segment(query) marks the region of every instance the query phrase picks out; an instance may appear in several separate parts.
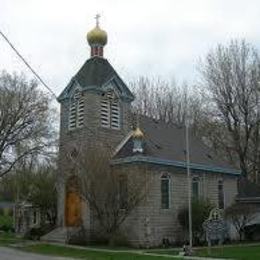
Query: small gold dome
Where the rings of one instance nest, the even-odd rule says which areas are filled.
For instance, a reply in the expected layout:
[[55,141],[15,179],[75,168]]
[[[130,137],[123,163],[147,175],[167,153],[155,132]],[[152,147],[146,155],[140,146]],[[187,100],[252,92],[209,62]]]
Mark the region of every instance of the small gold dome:
[[105,30],[100,29],[99,25],[97,23],[96,27],[87,33],[87,40],[90,46],[91,45],[96,45],[94,44],[105,46],[107,42],[107,34]]
[[134,138],[143,138],[144,136],[144,135],[140,128],[138,126],[134,131],[132,135]]

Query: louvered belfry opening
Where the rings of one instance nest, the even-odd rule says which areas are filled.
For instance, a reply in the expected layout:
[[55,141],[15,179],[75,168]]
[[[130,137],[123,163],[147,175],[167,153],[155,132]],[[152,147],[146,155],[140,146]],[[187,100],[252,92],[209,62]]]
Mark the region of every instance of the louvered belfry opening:
[[119,129],[120,129],[120,109],[119,100],[118,98],[113,91],[109,91],[102,97],[101,104],[101,126],[106,128]]
[[84,123],[84,98],[79,90],[76,90],[73,97],[70,101],[70,106],[69,125],[69,129],[72,130],[76,128],[78,128],[83,127]]

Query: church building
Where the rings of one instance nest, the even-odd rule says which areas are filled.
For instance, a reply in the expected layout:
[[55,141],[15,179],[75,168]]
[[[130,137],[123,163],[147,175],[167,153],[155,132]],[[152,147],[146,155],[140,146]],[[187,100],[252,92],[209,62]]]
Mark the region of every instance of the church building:
[[[49,234],[49,239],[64,238],[67,230],[82,225],[89,234],[89,240],[95,234],[94,219],[90,217],[91,211],[86,202],[82,200],[77,188],[79,180],[75,180],[75,175],[71,166],[68,162],[67,158],[77,152],[79,146],[89,147],[94,143],[109,144],[113,151],[113,157],[111,163],[118,166],[134,166],[137,172],[140,165],[147,165],[148,173],[151,178],[147,202],[139,204],[125,221],[122,226],[130,244],[137,246],[159,246],[166,240],[172,243],[183,240],[183,231],[177,219],[179,210],[188,205],[188,190],[185,139],[185,129],[150,118],[142,116],[138,119],[138,124],[134,123],[131,104],[134,100],[134,96],[120,76],[105,57],[104,48],[107,43],[107,33],[101,29],[97,18],[96,27],[87,33],[87,40],[90,47],[90,56],[72,78],[60,95],[58,99],[61,108],[59,160],[58,199],[58,228]],[[208,199],[218,207],[223,209],[229,206],[234,200],[237,193],[237,180],[240,173],[218,157],[196,137],[190,134],[190,167],[192,178],[192,197]]]

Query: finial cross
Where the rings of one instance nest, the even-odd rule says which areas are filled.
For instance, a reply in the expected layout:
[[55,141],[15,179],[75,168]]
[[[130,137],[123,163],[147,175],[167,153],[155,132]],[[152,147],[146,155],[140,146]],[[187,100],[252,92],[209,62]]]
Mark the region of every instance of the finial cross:
[[98,28],[99,24],[99,20],[101,16],[100,14],[96,14],[95,18],[96,20],[96,25]]

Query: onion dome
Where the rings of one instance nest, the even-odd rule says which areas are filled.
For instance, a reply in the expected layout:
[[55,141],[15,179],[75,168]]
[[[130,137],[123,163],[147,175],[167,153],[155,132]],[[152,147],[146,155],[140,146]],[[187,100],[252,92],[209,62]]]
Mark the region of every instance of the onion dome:
[[142,139],[144,136],[144,135],[140,128],[138,126],[134,131],[132,135],[133,139],[134,138]]
[[87,40],[90,46],[95,45],[101,45],[103,46],[107,44],[107,35],[106,31],[102,30],[99,26],[99,21],[100,15],[96,15],[95,20],[96,18],[96,24],[95,28],[88,32],[87,35]]

